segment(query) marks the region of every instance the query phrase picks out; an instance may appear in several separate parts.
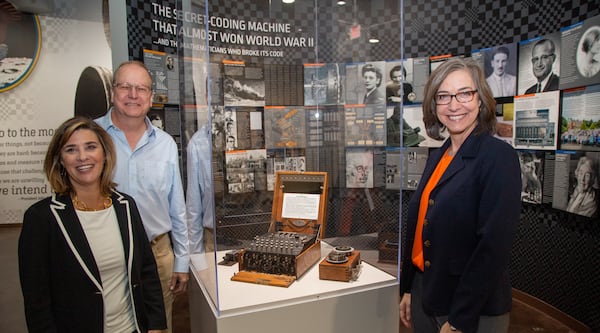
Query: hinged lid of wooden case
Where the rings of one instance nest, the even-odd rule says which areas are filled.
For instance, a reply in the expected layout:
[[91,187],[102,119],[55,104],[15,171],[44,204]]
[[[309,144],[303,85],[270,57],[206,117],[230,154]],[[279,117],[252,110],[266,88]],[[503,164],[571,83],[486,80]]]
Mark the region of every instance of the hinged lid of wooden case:
[[310,234],[318,233],[317,238],[322,239],[325,232],[326,224],[326,214],[328,186],[327,172],[308,172],[278,171],[276,174],[271,221],[269,232],[283,231]]

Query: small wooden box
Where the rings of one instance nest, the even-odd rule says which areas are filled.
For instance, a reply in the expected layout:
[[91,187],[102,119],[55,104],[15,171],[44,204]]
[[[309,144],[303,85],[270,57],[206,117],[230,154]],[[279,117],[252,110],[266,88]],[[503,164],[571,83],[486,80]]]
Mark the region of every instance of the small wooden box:
[[277,236],[288,233],[292,236],[296,234],[312,239],[300,253],[288,253],[286,248],[274,251],[270,246],[260,246],[252,245],[242,251],[239,263],[239,272],[234,274],[231,280],[287,287],[317,263],[321,257],[321,242],[325,229],[327,199],[327,172],[302,172],[280,171],[276,174],[271,220],[268,234],[262,237]]
[[326,260],[327,258],[323,259],[319,265],[319,278],[323,280],[331,280],[348,282],[352,280],[355,280],[360,270],[360,251],[354,250],[348,257],[348,261],[341,263],[332,263]]

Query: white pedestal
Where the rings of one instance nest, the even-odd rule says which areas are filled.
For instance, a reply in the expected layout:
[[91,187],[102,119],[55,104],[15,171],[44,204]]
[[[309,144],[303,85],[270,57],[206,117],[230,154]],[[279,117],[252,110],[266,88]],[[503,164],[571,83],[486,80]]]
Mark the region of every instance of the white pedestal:
[[[399,298],[397,281],[395,277],[364,262],[362,264],[362,272],[356,281],[346,282],[320,280],[318,276],[318,262],[288,288],[247,283],[230,280],[234,273],[238,272],[237,264],[232,266],[217,265],[216,269],[205,262],[215,262],[214,252],[206,255],[193,255],[191,265],[192,274],[189,287],[191,327],[192,332],[203,333],[252,332],[271,333],[304,333],[308,332],[347,333],[397,333],[399,329]],[[322,243],[322,258],[332,250],[329,245]],[[225,251],[216,253],[216,258],[223,258]],[[212,284],[218,280],[218,291]]]

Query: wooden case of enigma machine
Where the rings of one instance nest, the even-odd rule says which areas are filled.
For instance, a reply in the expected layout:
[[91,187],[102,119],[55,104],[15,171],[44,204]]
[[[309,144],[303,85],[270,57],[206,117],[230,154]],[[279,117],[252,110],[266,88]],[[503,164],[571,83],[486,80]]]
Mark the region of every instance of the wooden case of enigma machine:
[[325,227],[328,188],[326,172],[302,172],[280,171],[276,174],[270,226],[268,234],[256,236],[248,247],[242,250],[239,260],[239,271],[230,279],[237,281],[287,287],[300,277],[321,258],[321,240],[325,231]]

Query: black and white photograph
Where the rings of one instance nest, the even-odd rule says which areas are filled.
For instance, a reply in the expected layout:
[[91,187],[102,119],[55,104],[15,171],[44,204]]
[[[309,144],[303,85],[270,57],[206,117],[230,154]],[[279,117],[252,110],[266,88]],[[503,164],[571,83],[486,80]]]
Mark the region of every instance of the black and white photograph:
[[331,105],[342,105],[345,101],[344,91],[345,79],[345,65],[336,63],[319,63],[317,64],[304,64],[304,105],[308,106]]
[[521,194],[521,198],[523,202],[538,204],[542,204],[543,187],[542,185],[544,181],[544,158],[545,152],[532,150],[517,150],[517,154],[519,155],[519,159],[521,170],[522,187]]
[[491,89],[494,97],[507,97],[516,95],[517,79],[517,65],[518,61],[517,54],[517,43],[511,43],[490,48],[474,51],[471,56],[476,59],[484,71],[486,77],[486,81]]
[[[420,147],[439,147],[443,144],[444,140],[437,140],[432,138],[427,135],[424,122],[423,121],[423,111],[422,104],[415,104],[411,105],[405,105],[402,110],[403,126],[405,128],[406,133],[403,133],[405,142],[403,146]],[[441,133],[442,137],[447,138],[449,135],[445,128]],[[392,118],[393,111],[388,108],[388,117]]]
[[586,78],[590,78],[596,76],[600,70],[600,26],[593,26],[586,31],[580,41],[578,51],[577,67],[581,75]]
[[231,194],[253,192],[259,190],[266,190],[266,150],[262,149],[258,150],[241,150],[226,152],[225,156],[226,162],[226,175],[228,191]]
[[386,145],[390,147],[397,147],[401,146],[406,147],[418,147],[421,142],[425,141],[425,137],[421,133],[421,128],[417,126],[412,126],[407,120],[402,117],[403,108],[398,105],[394,106],[388,106],[387,110],[386,129]]
[[379,105],[386,105],[385,80],[384,76],[385,66],[385,61],[375,61],[377,62],[357,63],[351,63],[346,65],[346,99],[345,103],[352,105],[356,104]]
[[346,151],[346,188],[373,188],[373,165],[373,151],[369,149],[350,149]]
[[226,133],[225,124],[225,115],[223,106],[217,106],[215,105],[211,107],[211,123],[212,131],[211,129],[213,151],[218,152],[225,151]]
[[233,150],[237,150],[237,113],[235,107],[224,107],[224,120],[225,146],[225,150],[229,151]]
[[410,104],[416,102],[417,96],[414,90],[412,82],[413,74],[413,65],[412,61],[388,61],[386,64],[386,73],[385,71],[386,79],[386,103],[389,105]]
[[570,88],[596,84],[600,83],[600,16],[596,16],[568,27],[561,29],[563,56],[561,60],[561,66],[565,75],[561,76],[560,89],[566,89]]
[[561,36],[559,31],[548,35],[519,42],[519,59],[518,86],[518,95],[555,91],[559,89],[561,61]]
[[590,217],[594,217],[598,216],[598,209],[600,195],[599,192],[600,188],[598,180],[600,156],[600,152],[557,151],[555,161],[555,174],[554,191],[552,207],[558,209],[564,210],[571,213]]
[[246,64],[242,61],[234,61],[224,60],[223,77],[223,93],[225,106],[265,106],[265,86],[263,66],[255,64],[254,65]]
[[386,89],[386,103],[389,105],[410,104],[422,102],[424,93],[424,87],[429,75],[429,60],[426,56],[419,58],[410,58],[403,61],[398,60],[386,62],[386,69],[384,74]]

